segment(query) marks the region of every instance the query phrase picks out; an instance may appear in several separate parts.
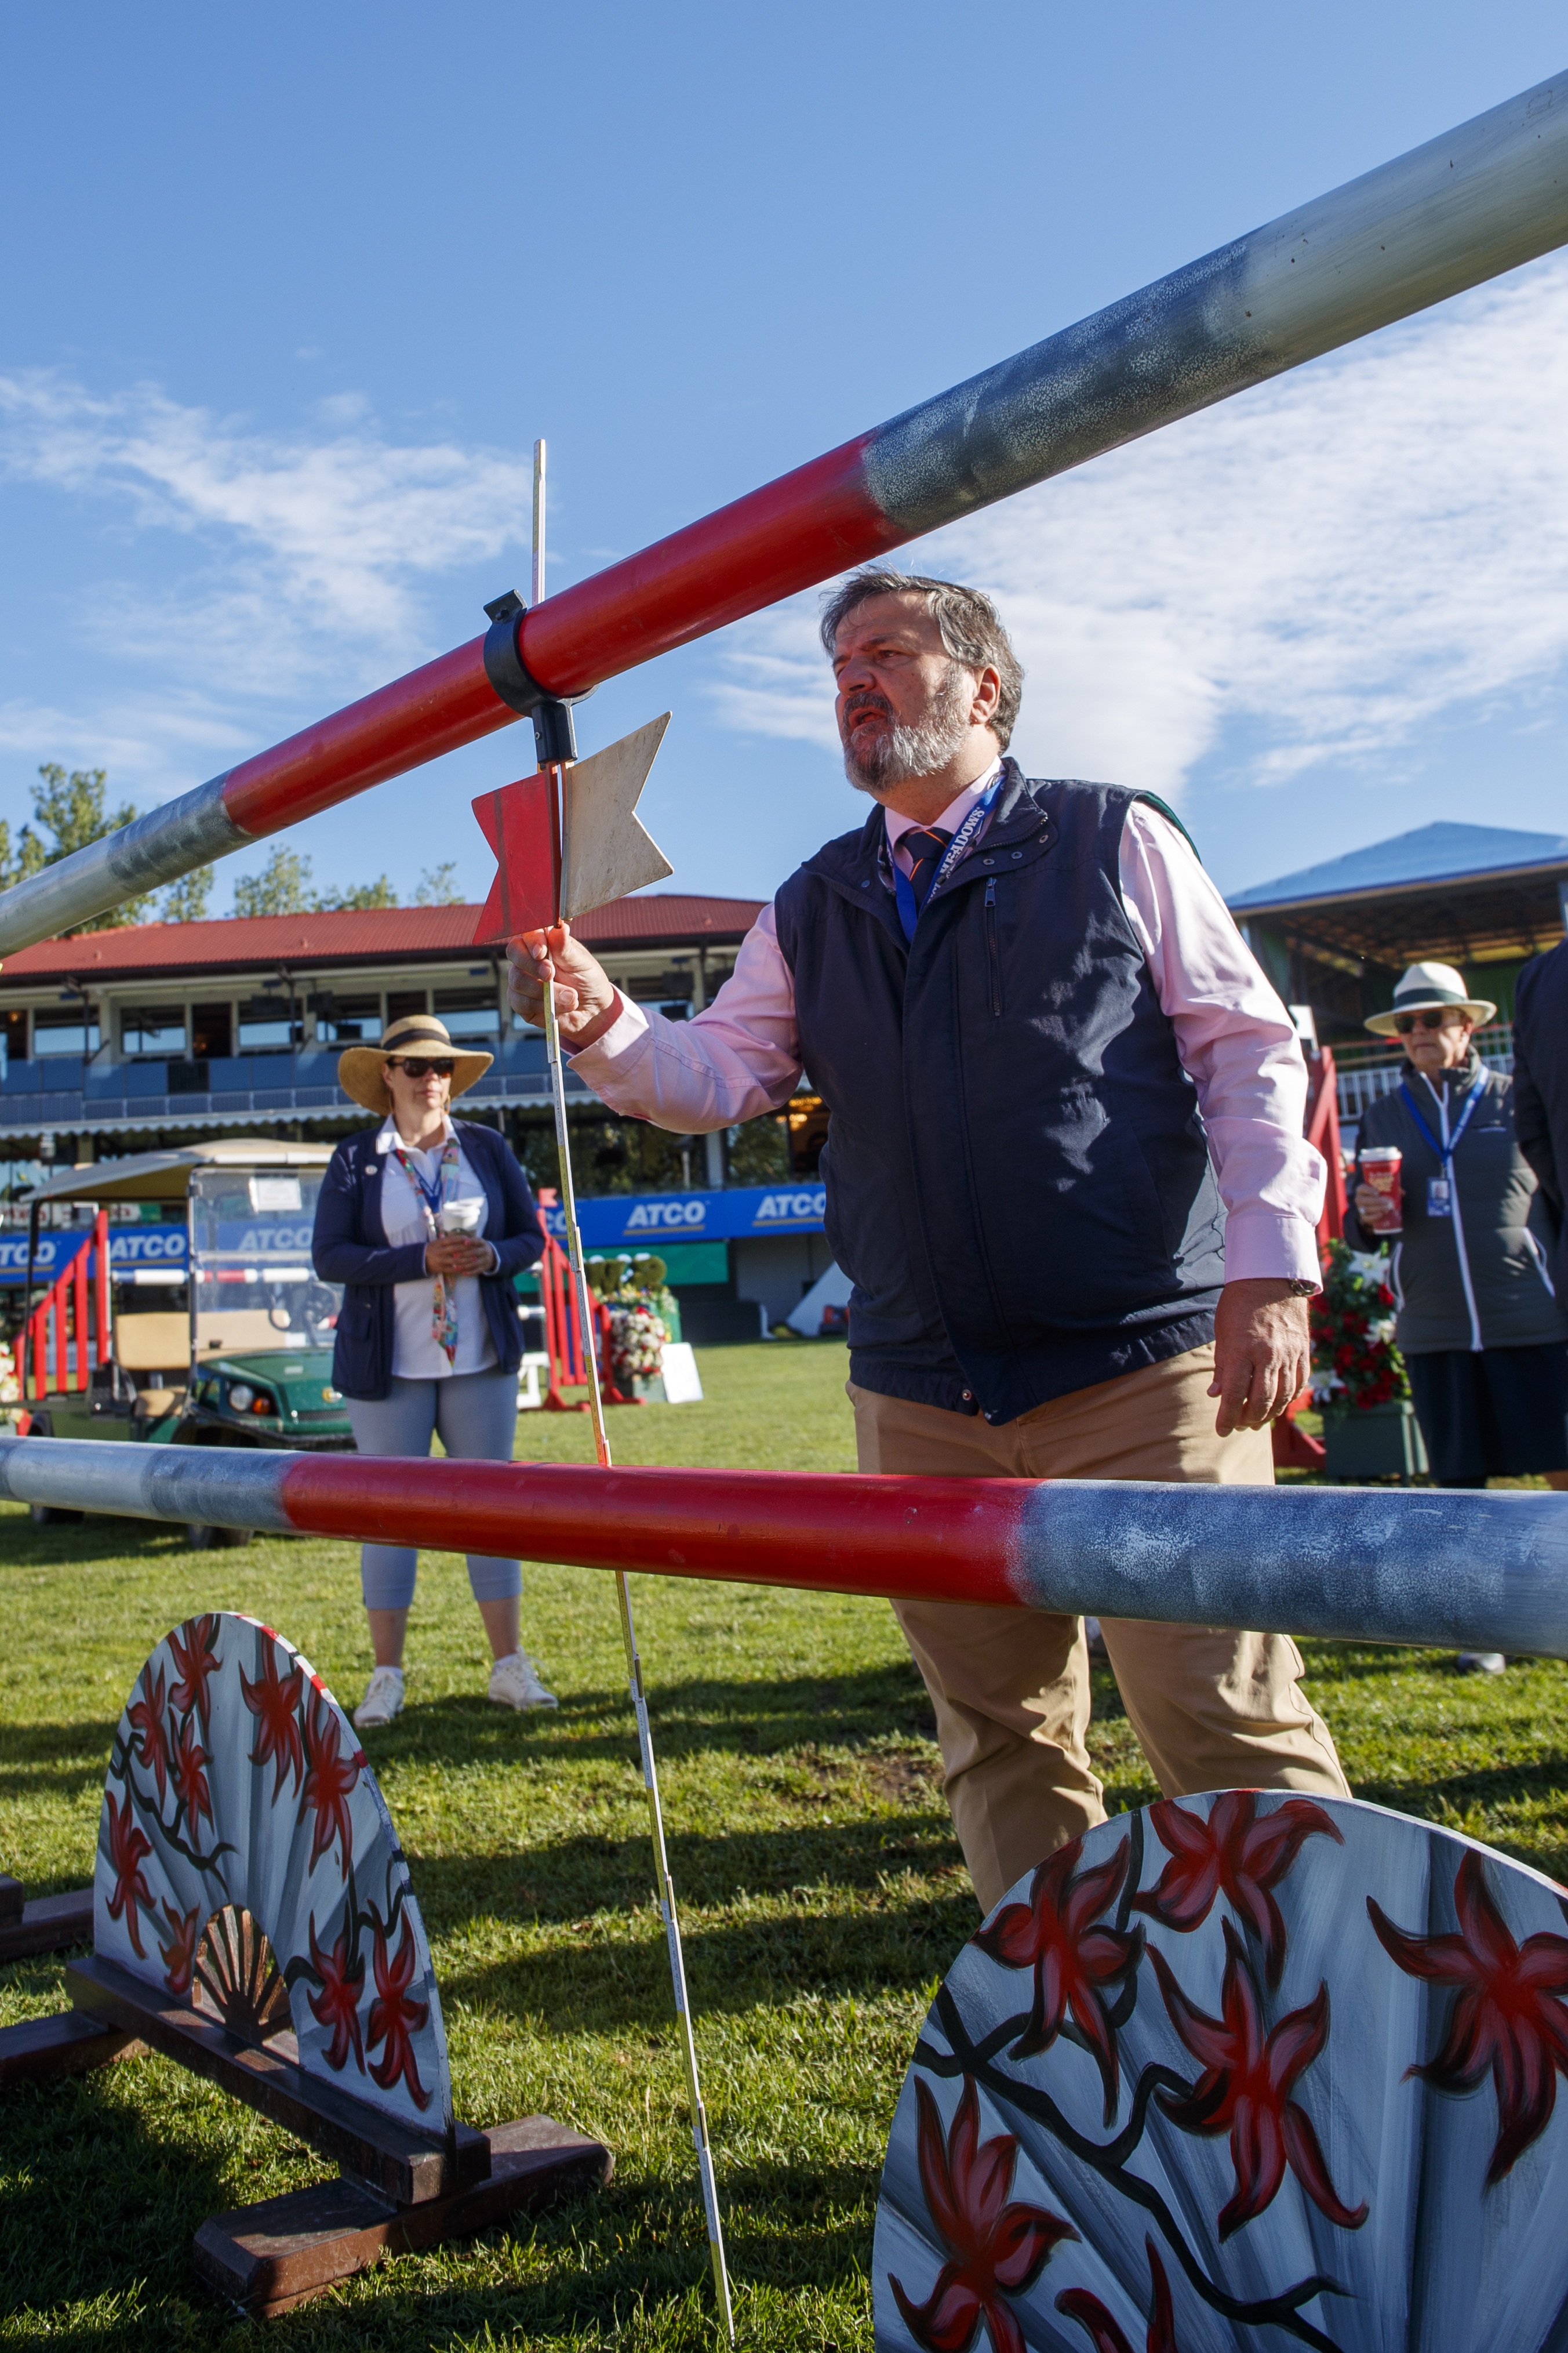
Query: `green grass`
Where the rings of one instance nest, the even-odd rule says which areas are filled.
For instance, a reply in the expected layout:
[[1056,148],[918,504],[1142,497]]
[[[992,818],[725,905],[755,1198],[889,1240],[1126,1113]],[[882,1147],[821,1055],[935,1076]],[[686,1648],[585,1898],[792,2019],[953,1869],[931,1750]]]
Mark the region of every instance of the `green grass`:
[[[437,1963],[460,2114],[481,2125],[542,2109],[605,2140],[617,2159],[608,2191],[479,2241],[399,2262],[263,2329],[208,2301],[188,2269],[189,2239],[205,2215],[321,2178],[319,2159],[202,2083],[157,2058],[0,2098],[0,2342],[100,2347],[622,2348],[638,2353],[712,2343],[706,2263],[610,1579],[552,1566],[525,1571],[524,1636],[563,1700],[559,1715],[516,1719],[487,1705],[479,1625],[459,1560],[426,1556],[411,1636],[407,1712],[370,1747],[406,1850]],[[978,1915],[940,1797],[929,1706],[886,1608],[871,1602],[639,1578],[634,1588],[743,2342],[792,2353],[870,2346],[868,2267],[878,2176],[892,2107],[925,2006]],[[89,1879],[110,1734],[143,1657],[171,1624],[215,1605],[256,1612],[283,1629],[352,1707],[369,1667],[353,1549],[262,1538],[242,1552],[192,1554],[180,1533],[100,1519],[47,1532],[5,1509],[0,1566],[5,1644],[0,1670],[0,1862],[41,1894]],[[1310,1694],[1331,1725],[1359,1795],[1468,1831],[1568,1878],[1566,1671],[1553,1662],[1515,1667],[1500,1681],[1457,1678],[1445,1657],[1321,1645],[1308,1651]],[[706,1353],[704,1405],[616,1413],[611,1429],[620,1460],[841,1470],[854,1463],[840,1348],[782,1344]],[[1099,1675],[1094,1749],[1113,1807],[1154,1794],[1109,1674]],[[61,1966],[53,1961],[0,1969],[0,2021],[64,2007]],[[519,1451],[589,1460],[585,1418],[527,1417]]]

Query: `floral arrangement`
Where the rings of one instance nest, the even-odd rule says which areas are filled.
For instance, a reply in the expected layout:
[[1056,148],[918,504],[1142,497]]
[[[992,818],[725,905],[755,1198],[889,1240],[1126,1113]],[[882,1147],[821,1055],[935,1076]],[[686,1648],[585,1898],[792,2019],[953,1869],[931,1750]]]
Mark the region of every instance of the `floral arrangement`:
[[1312,1399],[1319,1408],[1363,1409],[1410,1396],[1403,1358],[1394,1344],[1394,1295],[1386,1282],[1382,1253],[1356,1253],[1341,1239],[1330,1242],[1322,1290],[1311,1303]]
[[21,1398],[13,1348],[5,1340],[0,1340],[0,1407],[17,1403]]
[[660,1373],[663,1348],[669,1335],[666,1323],[656,1314],[650,1298],[645,1295],[627,1303],[618,1298],[609,1304],[612,1361],[617,1385],[623,1387],[633,1378],[651,1379]]
[[611,1360],[616,1383],[624,1388],[632,1378],[651,1379],[660,1373],[663,1347],[670,1338],[678,1313],[675,1299],[667,1287],[667,1262],[650,1254],[633,1260],[624,1255],[593,1256],[584,1262],[591,1288],[606,1309],[611,1319]]

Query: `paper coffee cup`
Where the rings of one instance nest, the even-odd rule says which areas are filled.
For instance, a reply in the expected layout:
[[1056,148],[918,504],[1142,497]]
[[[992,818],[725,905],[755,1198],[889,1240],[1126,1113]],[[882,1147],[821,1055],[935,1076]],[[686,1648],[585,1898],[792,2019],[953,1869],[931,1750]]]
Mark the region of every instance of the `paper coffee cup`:
[[1369,1147],[1361,1154],[1362,1181],[1382,1197],[1378,1211],[1370,1222],[1374,1231],[1389,1234],[1402,1231],[1401,1148],[1394,1146]]
[[437,1216],[438,1230],[447,1235],[473,1235],[477,1230],[485,1204],[478,1198],[444,1203]]

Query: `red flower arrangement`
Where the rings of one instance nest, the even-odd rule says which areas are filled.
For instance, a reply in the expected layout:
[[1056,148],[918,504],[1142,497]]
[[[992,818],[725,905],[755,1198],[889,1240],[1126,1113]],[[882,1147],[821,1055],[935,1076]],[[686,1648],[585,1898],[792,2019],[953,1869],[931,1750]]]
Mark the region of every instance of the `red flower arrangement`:
[[1363,1409],[1410,1396],[1403,1358],[1394,1342],[1394,1293],[1368,1259],[1354,1252],[1341,1239],[1331,1241],[1321,1292],[1310,1303],[1313,1401],[1321,1407]]

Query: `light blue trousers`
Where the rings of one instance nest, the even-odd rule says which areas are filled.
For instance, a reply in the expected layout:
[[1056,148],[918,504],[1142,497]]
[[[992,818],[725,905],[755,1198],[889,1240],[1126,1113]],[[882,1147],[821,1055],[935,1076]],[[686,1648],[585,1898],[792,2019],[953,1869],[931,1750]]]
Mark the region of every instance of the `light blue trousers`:
[[[346,1403],[358,1452],[367,1456],[424,1457],[429,1453],[433,1434],[437,1433],[447,1456],[458,1459],[511,1461],[516,1429],[518,1382],[517,1373],[490,1370],[442,1379],[391,1379],[388,1396],[384,1400],[347,1399]],[[362,1548],[362,1590],[368,1609],[405,1609],[412,1604],[416,1586],[417,1551],[411,1547],[367,1545]],[[521,1593],[519,1560],[469,1556],[467,1562],[475,1601],[511,1599]]]

